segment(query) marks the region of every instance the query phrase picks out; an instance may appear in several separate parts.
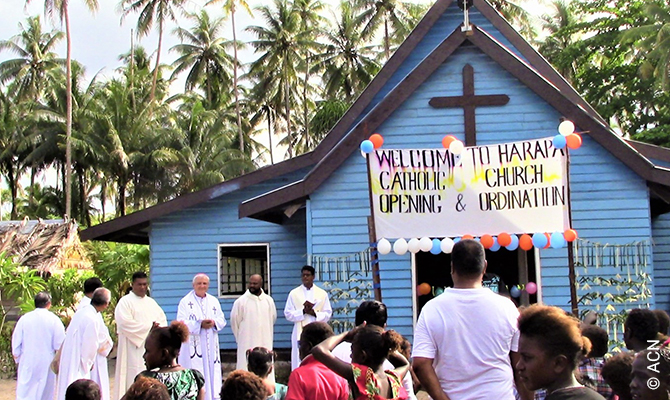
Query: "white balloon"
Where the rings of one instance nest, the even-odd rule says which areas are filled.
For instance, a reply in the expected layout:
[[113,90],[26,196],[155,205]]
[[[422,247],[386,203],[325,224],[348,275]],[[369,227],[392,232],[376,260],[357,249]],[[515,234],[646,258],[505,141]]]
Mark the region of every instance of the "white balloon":
[[429,252],[432,248],[433,244],[431,239],[428,237],[422,237],[419,242],[420,244],[420,249],[424,252]]
[[408,245],[407,241],[403,238],[397,239],[393,246],[393,251],[398,255],[404,255],[408,250]]
[[390,243],[387,239],[383,238],[378,241],[377,245],[377,249],[379,253],[383,255],[388,254],[390,253],[391,249],[392,248]]
[[559,124],[558,130],[561,135],[566,136],[567,136],[575,132],[575,127],[574,123],[568,120],[565,120]]
[[449,152],[455,155],[459,155],[463,152],[464,148],[464,143],[459,140],[454,140],[449,146]]
[[419,239],[415,238],[411,238],[409,242],[408,243],[408,250],[413,254],[418,253],[420,250],[420,243]]
[[442,252],[446,254],[450,254],[451,253],[455,243],[454,242],[451,238],[446,237],[441,241],[441,245],[440,245]]

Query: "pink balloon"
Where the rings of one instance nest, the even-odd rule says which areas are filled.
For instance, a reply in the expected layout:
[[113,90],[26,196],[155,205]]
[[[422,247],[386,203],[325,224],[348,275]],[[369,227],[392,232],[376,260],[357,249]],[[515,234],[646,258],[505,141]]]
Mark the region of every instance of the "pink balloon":
[[526,285],[526,290],[528,294],[535,294],[537,291],[537,287],[536,283],[532,282],[528,282]]

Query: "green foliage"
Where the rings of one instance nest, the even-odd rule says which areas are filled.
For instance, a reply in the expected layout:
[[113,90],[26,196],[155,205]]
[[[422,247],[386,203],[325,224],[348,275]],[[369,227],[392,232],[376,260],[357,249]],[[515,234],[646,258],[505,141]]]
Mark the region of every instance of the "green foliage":
[[92,263],[95,275],[101,279],[105,287],[111,291],[112,299],[109,309],[113,309],[117,301],[125,294],[125,290],[130,286],[132,274],[139,271],[149,274],[149,260],[150,254],[148,246],[126,244],[111,242],[87,242],[83,244],[87,250],[88,256]]
[[86,271],[82,272],[76,269],[69,269],[60,274],[52,275],[47,281],[47,289],[52,298],[52,304],[51,311],[59,315],[63,318],[69,314],[75,312],[78,304],[77,298],[78,294],[82,293],[84,281],[95,274],[91,271]]

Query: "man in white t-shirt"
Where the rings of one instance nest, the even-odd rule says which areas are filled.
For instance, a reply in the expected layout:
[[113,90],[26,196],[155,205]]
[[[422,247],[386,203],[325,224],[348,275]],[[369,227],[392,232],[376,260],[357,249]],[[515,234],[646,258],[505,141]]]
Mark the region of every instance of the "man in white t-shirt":
[[[386,325],[388,317],[386,304],[375,300],[371,300],[362,302],[357,309],[355,315],[355,325],[358,326],[365,322],[368,325],[375,325],[386,329]],[[333,355],[343,361],[351,363],[351,342],[343,341],[332,350]],[[416,400],[417,398],[414,391],[411,373],[408,371],[404,378],[402,383],[408,394],[408,400]],[[383,366],[384,370],[394,370],[394,365],[387,360],[384,360]]]
[[[462,240],[453,247],[451,271],[454,287],[446,289],[444,293],[430,301],[423,307],[415,331],[412,356],[414,370],[424,388],[434,400],[490,400],[515,400],[514,391],[515,376],[512,365],[516,365],[519,335],[517,321],[519,313],[511,301],[482,286],[482,278],[486,268],[485,252],[481,244],[473,240]],[[532,399],[532,393],[517,385],[522,399]]]

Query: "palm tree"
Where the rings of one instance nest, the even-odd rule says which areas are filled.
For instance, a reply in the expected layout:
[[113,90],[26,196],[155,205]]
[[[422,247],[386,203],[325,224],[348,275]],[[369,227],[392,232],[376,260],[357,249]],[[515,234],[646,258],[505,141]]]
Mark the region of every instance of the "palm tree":
[[341,2],[340,7],[341,13],[333,30],[325,33],[326,44],[324,53],[319,54],[317,68],[323,72],[324,94],[327,99],[341,99],[350,104],[371,81],[381,67],[375,60],[376,51],[373,46],[368,46],[361,31],[361,27],[357,22],[353,7],[347,2]]
[[251,66],[249,75],[257,80],[258,84],[270,89],[270,93],[274,95],[273,103],[278,107],[283,105],[287,136],[288,151],[289,157],[293,157],[293,151],[294,135],[291,128],[291,107],[296,103],[297,93],[299,89],[298,69],[301,64],[303,48],[313,45],[312,36],[307,32],[301,31],[300,26],[301,22],[300,17],[290,6],[286,0],[273,0],[273,7],[263,6],[257,8],[268,27],[258,26],[251,26],[246,29],[255,34],[258,39],[251,42],[256,51],[263,53]]
[[535,35],[532,18],[530,14],[520,5],[529,1],[525,0],[489,0],[492,6],[508,21],[518,29],[520,33],[528,39],[533,39]]
[[574,77],[576,72],[576,65],[577,55],[571,53],[573,46],[577,40],[576,31],[580,22],[575,12],[565,0],[555,0],[552,5],[555,11],[552,15],[542,15],[542,29],[550,34],[539,45],[538,51],[550,62],[551,62],[560,74],[572,83]]
[[156,61],[153,73],[151,90],[150,95],[150,102],[154,101],[159,68],[162,43],[165,22],[168,20],[176,21],[176,11],[181,10],[186,0],[121,0],[121,7],[125,16],[132,12],[139,12],[139,16],[137,24],[137,33],[138,37],[146,36],[153,27],[154,20],[157,22],[159,35],[156,56]]
[[[66,136],[66,182],[65,186],[66,202],[65,215],[70,216],[72,203],[72,151],[71,144],[72,122],[72,91],[71,46],[72,48],[68,5],[70,0],[44,0],[45,14],[50,15],[56,12],[61,22],[65,22],[67,48],[66,53]],[[97,11],[98,5],[97,0],[84,0],[85,4],[90,11]],[[29,4],[31,0],[26,0],[26,4]]]
[[212,20],[204,9],[198,14],[194,13],[188,14],[187,18],[196,23],[190,30],[178,28],[174,31],[183,42],[171,48],[181,56],[174,63],[173,77],[190,68],[185,85],[185,90],[189,91],[198,86],[204,85],[205,96],[209,107],[216,105],[215,98],[220,98],[222,93],[227,91],[227,83],[230,79],[228,70],[233,66],[235,61],[230,58],[224,49],[229,43],[218,35],[223,26],[223,19],[219,18]]
[[17,219],[17,202],[20,186],[20,178],[26,167],[25,159],[26,127],[24,121],[26,102],[19,102],[13,97],[9,97],[0,92],[0,172],[6,180],[10,191],[12,204],[10,218]]
[[648,19],[644,25],[628,29],[622,38],[622,42],[626,43],[635,42],[631,49],[636,55],[644,58],[645,62],[642,67],[643,72],[651,72],[658,80],[664,90],[670,91],[670,6],[665,2],[652,2],[645,5],[645,13]]
[[[246,0],[224,0],[224,11],[226,15],[231,17],[231,21],[233,38],[234,61],[233,66],[233,88],[235,99],[235,103],[238,133],[239,137],[240,151],[244,152],[244,135],[242,129],[241,113],[239,103],[238,76],[238,67],[239,63],[238,52],[238,44],[236,35],[235,14],[238,3],[250,16],[254,16]],[[207,4],[219,2],[221,0],[212,0]]]
[[6,50],[17,54],[18,58],[7,60],[0,63],[0,83],[13,82],[14,88],[17,92],[17,100],[31,100],[36,102],[40,100],[47,81],[47,75],[64,64],[64,60],[57,58],[54,48],[65,35],[60,31],[43,32],[39,17],[28,17],[26,25],[20,24],[22,32],[8,40],[0,40],[0,51]]
[[406,38],[409,31],[405,22],[407,19],[404,3],[399,0],[356,0],[354,3],[355,10],[362,12],[358,17],[359,22],[363,24],[362,35],[367,40],[372,39],[379,28],[383,27],[384,36],[383,41],[384,55],[386,60],[390,59],[391,39],[395,34]]

